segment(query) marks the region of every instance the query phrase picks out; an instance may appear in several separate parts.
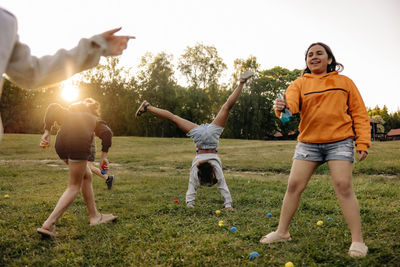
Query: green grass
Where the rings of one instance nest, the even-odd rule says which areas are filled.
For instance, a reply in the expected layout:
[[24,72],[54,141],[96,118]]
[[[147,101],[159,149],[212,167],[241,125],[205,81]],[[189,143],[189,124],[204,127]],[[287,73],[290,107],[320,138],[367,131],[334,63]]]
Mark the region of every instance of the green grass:
[[[291,224],[290,229],[293,241],[267,246],[258,242],[261,237],[277,227],[282,200],[286,189],[287,179],[296,142],[290,141],[275,142],[221,139],[219,149],[226,178],[234,202],[235,212],[222,211],[223,201],[216,187],[198,189],[195,209],[187,209],[184,202],[189,170],[194,154],[194,145],[189,138],[159,138],[115,137],[109,156],[111,172],[118,177],[112,191],[107,190],[103,180],[94,176],[94,188],[97,207],[101,212],[111,212],[119,216],[118,222],[94,227],[89,226],[87,212],[81,195],[77,199],[58,221],[57,228],[60,235],[56,240],[41,239],[35,229],[40,226],[50,213],[66,187],[68,179],[68,172],[63,163],[57,157],[53,147],[42,151],[38,146],[40,135],[5,135],[0,145],[0,266],[232,266],[282,266],[290,260],[297,266],[398,266],[400,259],[400,141],[373,143],[366,161],[354,164],[354,187],[360,203],[364,237],[369,249],[368,257],[357,261],[346,255],[351,242],[350,234],[338,204],[326,166],[321,166],[311,180],[302,197],[300,207]],[[249,254],[256,250],[261,256],[253,261],[249,261]],[[231,226],[238,227],[236,234],[229,231]],[[325,221],[322,227],[315,226],[318,220]],[[225,227],[217,226],[220,220],[224,221]],[[214,213],[218,209],[222,210],[220,216]],[[274,215],[270,218],[266,216],[269,211]],[[174,199],[181,200],[175,205]]]

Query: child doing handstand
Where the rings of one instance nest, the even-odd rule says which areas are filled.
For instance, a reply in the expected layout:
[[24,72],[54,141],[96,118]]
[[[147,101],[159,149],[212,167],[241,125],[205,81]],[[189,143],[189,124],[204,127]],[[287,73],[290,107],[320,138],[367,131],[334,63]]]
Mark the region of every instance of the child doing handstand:
[[196,191],[200,186],[211,186],[217,183],[220,191],[224,200],[224,205],[225,209],[233,210],[231,196],[223,174],[221,161],[217,154],[217,150],[218,142],[228,118],[229,112],[237,100],[242,90],[244,85],[249,78],[253,76],[253,72],[247,71],[240,76],[240,83],[223,105],[217,115],[211,124],[204,124],[198,125],[194,123],[175,115],[169,111],[152,106],[147,101],[143,101],[136,113],[136,116],[139,116],[145,112],[148,111],[158,116],[169,120],[173,122],[183,131],[192,138],[195,143],[197,148],[196,155],[192,163],[188,188],[186,195],[186,202],[188,207],[194,207]]

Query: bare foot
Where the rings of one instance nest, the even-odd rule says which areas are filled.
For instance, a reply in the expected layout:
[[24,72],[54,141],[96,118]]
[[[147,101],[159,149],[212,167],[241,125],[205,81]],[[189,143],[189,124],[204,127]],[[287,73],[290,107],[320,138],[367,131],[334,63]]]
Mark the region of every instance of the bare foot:
[[117,219],[117,216],[115,216],[112,214],[100,214],[99,212],[98,216],[95,217],[90,219],[90,225],[92,226],[109,222],[114,221]]
[[58,235],[58,234],[55,230],[55,224],[51,224],[50,226],[46,225],[46,223],[44,223],[41,228],[37,228],[37,232],[43,236],[44,237],[57,237]]

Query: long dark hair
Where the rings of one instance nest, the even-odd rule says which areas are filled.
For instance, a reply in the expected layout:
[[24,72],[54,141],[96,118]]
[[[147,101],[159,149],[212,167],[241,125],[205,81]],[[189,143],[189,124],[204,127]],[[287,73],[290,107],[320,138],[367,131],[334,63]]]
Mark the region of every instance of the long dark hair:
[[200,184],[201,185],[211,186],[217,183],[216,175],[215,174],[215,170],[212,164],[211,164],[207,161],[201,163],[197,166],[198,170],[198,176]]
[[[327,67],[327,73],[335,71],[341,72],[344,68],[344,66],[340,63],[336,62],[335,56],[334,56],[332,51],[329,46],[321,42],[315,42],[317,43],[312,43],[307,49],[305,55],[305,60],[307,63],[307,55],[310,48],[316,45],[320,45],[320,46],[324,47],[325,50],[328,56],[328,59],[332,59],[332,61]],[[302,76],[307,73],[311,73],[311,71],[308,67],[306,62],[306,68],[302,71],[301,76]]]

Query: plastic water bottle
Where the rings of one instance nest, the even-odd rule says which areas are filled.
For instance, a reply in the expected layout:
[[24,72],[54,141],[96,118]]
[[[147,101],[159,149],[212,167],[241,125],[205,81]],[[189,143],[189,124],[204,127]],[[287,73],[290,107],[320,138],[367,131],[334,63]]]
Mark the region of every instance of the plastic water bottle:
[[[289,109],[285,107],[283,111],[281,113],[280,119],[282,123],[288,123],[292,118],[292,114]],[[283,99],[284,99],[282,95],[280,94],[278,94],[278,98]]]

